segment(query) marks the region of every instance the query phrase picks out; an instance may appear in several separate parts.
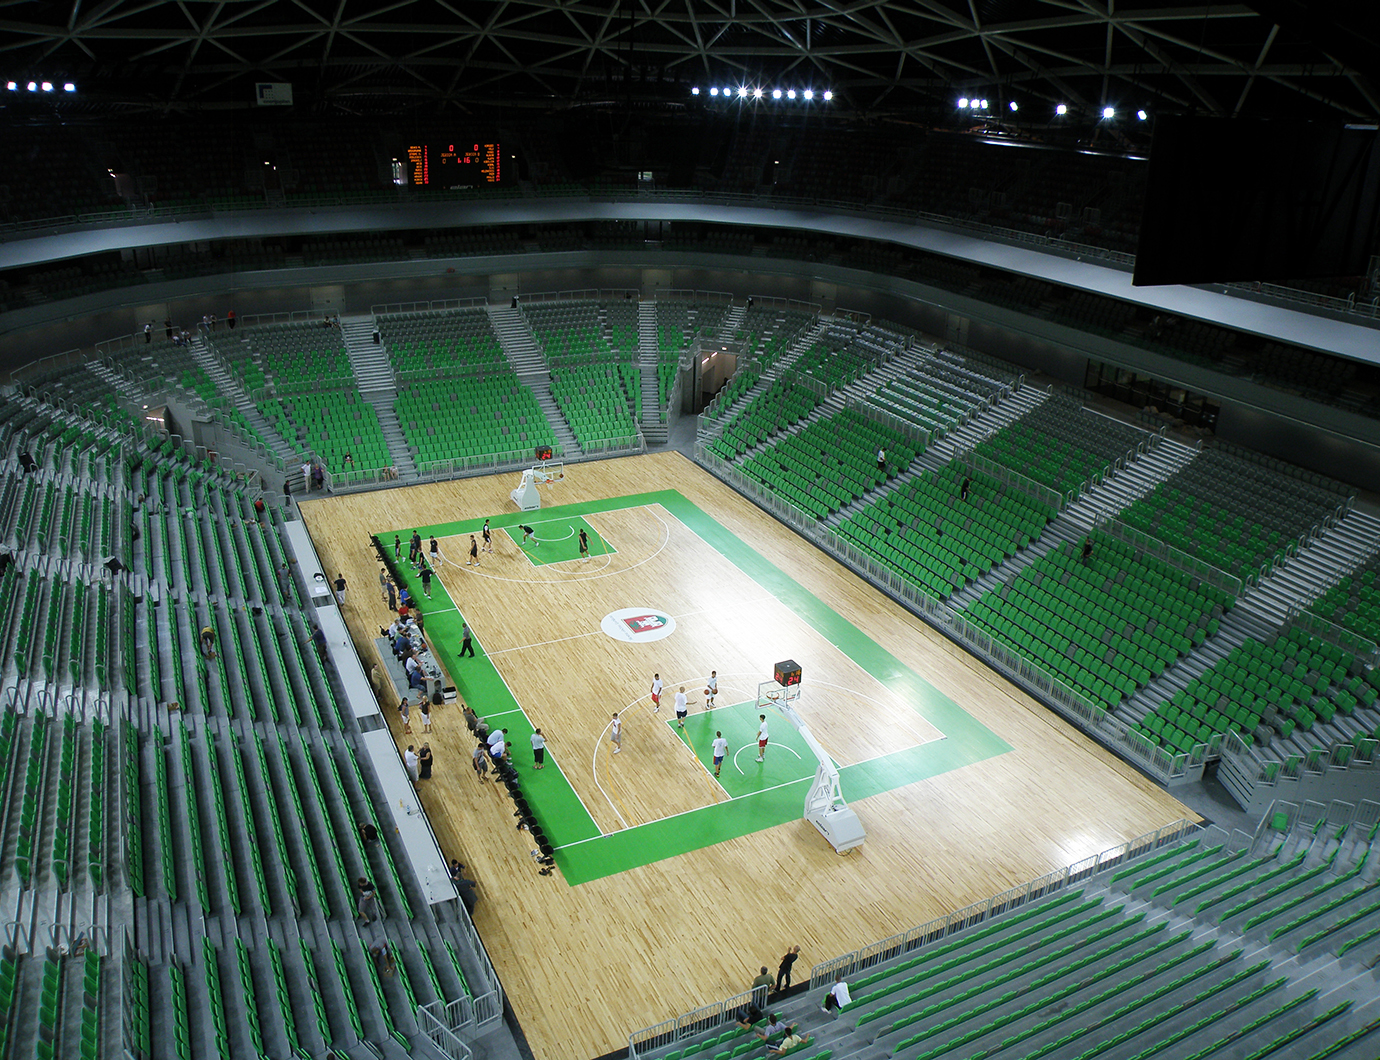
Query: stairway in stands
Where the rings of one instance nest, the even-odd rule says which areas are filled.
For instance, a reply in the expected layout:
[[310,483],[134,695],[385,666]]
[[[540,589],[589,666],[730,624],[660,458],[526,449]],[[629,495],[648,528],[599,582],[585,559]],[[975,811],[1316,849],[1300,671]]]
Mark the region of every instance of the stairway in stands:
[[664,445],[669,439],[668,424],[662,420],[658,375],[659,341],[655,301],[644,300],[639,302],[638,345],[642,401],[642,416],[640,425],[644,439],[648,445]]
[[488,305],[487,310],[491,324],[507,359],[522,383],[531,389],[555,435],[563,456],[567,459],[575,459],[582,451],[551,392],[549,372],[543,352],[520,310],[507,306]]
[[[1366,512],[1354,510],[1253,586],[1246,587],[1236,606],[1225,616],[1217,633],[1180,663],[1143,687],[1123,706],[1128,720],[1137,721],[1224,659],[1249,638],[1269,643],[1289,618],[1291,611],[1305,609],[1380,548],[1380,519]],[[1319,722],[1312,732],[1300,734],[1310,745],[1351,738],[1348,733],[1330,733],[1327,724]],[[1286,739],[1274,743],[1285,752],[1306,753],[1307,747],[1290,748]]]
[[763,372],[757,382],[740,396],[712,425],[701,431],[701,439],[707,441],[717,436],[748,404],[769,387],[804,353],[810,349],[824,331],[826,321],[819,319],[796,340],[787,352],[770,368]]
[[207,345],[203,336],[197,333],[188,347],[192,357],[216,385],[218,392],[230,400],[249,422],[272,447],[274,451],[284,462],[285,473],[294,491],[300,494],[305,492],[306,485],[301,472],[302,457],[265,418],[248,394],[224,365],[221,360]]
[[418,478],[418,470],[394,407],[398,394],[395,376],[384,345],[373,342],[376,324],[371,313],[341,317],[341,328],[351,365],[360,393],[375,409],[383,436],[387,442],[392,463],[402,482]]
[[1065,543],[1080,541],[1095,524],[1130,506],[1187,465],[1198,454],[1196,448],[1165,438],[1138,459],[1104,480],[1102,484],[1085,491],[1082,497],[1064,510],[1045,530],[1038,541],[953,595],[948,603],[960,611],[998,585],[1009,582],[1027,567]]
[[737,330],[747,311],[746,304],[742,305],[733,305],[723,319],[715,338],[721,341],[732,340],[736,338]]

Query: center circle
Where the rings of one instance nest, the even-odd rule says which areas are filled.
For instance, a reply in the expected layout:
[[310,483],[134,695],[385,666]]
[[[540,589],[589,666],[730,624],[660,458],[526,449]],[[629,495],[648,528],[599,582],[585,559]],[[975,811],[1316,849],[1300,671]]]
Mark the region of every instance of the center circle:
[[676,622],[674,618],[651,607],[644,606],[619,609],[604,616],[600,624],[602,632],[613,639],[627,643],[651,642],[663,639],[675,632]]

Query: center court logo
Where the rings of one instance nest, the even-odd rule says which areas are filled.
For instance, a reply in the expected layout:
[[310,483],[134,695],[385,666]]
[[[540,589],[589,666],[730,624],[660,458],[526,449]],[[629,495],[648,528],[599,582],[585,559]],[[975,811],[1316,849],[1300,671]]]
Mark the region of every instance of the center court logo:
[[625,642],[636,643],[656,641],[665,638],[675,631],[676,623],[674,618],[649,607],[623,608],[604,616],[601,622],[601,630],[611,638]]

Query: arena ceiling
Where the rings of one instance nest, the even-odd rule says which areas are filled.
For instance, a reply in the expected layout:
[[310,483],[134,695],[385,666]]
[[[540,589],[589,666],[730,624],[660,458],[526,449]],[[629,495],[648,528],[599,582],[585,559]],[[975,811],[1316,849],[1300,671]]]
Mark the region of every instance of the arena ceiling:
[[732,87],[731,106],[787,106],[789,90],[832,91],[834,108],[865,114],[943,111],[962,97],[987,100],[991,110],[1043,120],[1061,102],[1074,114],[1097,115],[1105,106],[1220,115],[1325,116],[1374,121],[1380,114],[1380,86],[1370,5],[1274,0],[1206,6],[1142,0],[1127,4],[1111,0],[0,0],[0,73],[23,93],[30,79],[75,83],[64,104],[193,109],[251,106],[256,82],[291,82],[296,104],[323,113],[399,113],[418,108],[525,106],[555,108],[587,102],[630,100],[710,106],[709,87]]

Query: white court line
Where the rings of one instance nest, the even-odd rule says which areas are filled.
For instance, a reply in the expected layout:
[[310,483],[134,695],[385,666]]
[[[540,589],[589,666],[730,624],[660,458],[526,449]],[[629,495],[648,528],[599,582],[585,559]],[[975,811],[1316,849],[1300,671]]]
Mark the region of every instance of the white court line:
[[[764,793],[797,784],[812,782],[812,777],[803,777],[772,785],[739,795],[730,797],[730,801],[734,801],[756,797]],[[709,808],[707,805],[677,812],[630,828],[633,829],[673,819],[679,816],[702,811]],[[862,760],[854,764],[860,766],[884,759],[902,751],[895,751]],[[601,835],[571,842],[554,849],[563,849],[606,837]],[[948,739],[945,735],[912,746],[901,750],[903,751]]]
[[[757,746],[755,741],[744,745],[737,750],[733,757],[733,764],[744,777],[745,773],[738,764],[738,756],[742,750]],[[769,747],[776,747],[794,754],[799,760],[803,757],[792,748],[784,744],[771,744],[769,741]]]
[[[552,751],[551,760],[561,774],[563,779],[575,795],[580,804],[590,821],[599,832],[601,836],[605,834],[596,821],[580,797],[578,792],[573,785],[561,766],[559,758],[554,753],[555,749],[553,746]],[[514,703],[518,702],[503,672],[496,666],[494,666],[495,673],[499,676],[505,687],[511,699]],[[519,705],[517,709],[509,711],[501,712],[499,714],[485,715],[487,717],[494,717],[503,716],[514,713],[521,713],[530,725],[532,719],[527,715],[525,710]],[[479,644],[480,650],[483,651],[482,644],[471,628],[472,640]],[[442,579],[442,584],[446,589],[449,596],[450,589]],[[488,652],[484,650],[484,657],[490,657]],[[439,579],[439,571],[435,576]],[[537,727],[533,725],[534,730]]]
[[[502,649],[489,653],[490,657],[510,652],[542,647],[595,636],[603,633],[602,629],[596,629],[584,633]],[[682,619],[712,612],[717,612],[721,608],[706,608],[678,615],[669,616],[678,621]],[[773,599],[767,597],[763,599]]]
[[[561,570],[559,564],[577,561],[561,561],[543,565],[558,574],[582,575],[578,580],[596,580],[629,572],[655,559],[668,546],[671,533],[670,525],[653,510],[655,506],[645,504],[623,508],[608,509],[609,512],[647,510],[662,524],[663,538],[656,550],[642,559],[624,568],[610,569],[613,557],[622,553],[616,552],[604,554],[609,563],[591,572]],[[522,584],[542,584],[529,577],[512,577],[485,573],[481,568],[462,568],[466,573],[492,580]],[[546,522],[555,522],[560,520],[553,519]],[[501,528],[507,533],[510,528]],[[511,540],[517,541],[509,534]]]

